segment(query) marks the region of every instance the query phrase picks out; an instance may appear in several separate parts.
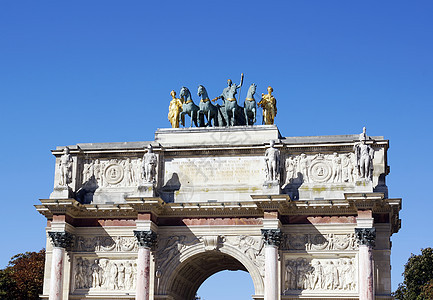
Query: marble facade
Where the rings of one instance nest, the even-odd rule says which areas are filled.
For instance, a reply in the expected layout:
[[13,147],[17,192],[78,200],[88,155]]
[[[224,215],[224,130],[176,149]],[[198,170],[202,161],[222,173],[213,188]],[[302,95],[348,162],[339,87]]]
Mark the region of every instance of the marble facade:
[[[43,299],[192,299],[201,283],[214,273],[224,270],[245,270],[251,275],[255,290],[252,299],[391,299],[390,263],[391,235],[400,229],[401,199],[389,199],[385,178],[389,171],[387,160],[388,141],[380,136],[368,137],[361,143],[359,134],[334,136],[302,137],[283,137],[275,125],[204,128],[157,129],[154,141],[145,142],[82,144],[58,148],[52,151],[56,159],[53,193],[35,208],[47,218],[47,248]],[[359,173],[357,151],[361,146],[369,150],[372,168]]]

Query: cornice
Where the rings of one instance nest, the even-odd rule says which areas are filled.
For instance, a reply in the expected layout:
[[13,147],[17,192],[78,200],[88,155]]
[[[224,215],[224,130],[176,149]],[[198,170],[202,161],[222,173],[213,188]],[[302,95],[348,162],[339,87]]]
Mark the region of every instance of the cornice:
[[264,211],[276,211],[282,216],[319,215],[324,216],[357,215],[358,211],[368,209],[374,214],[389,214],[392,233],[398,232],[401,222],[399,215],[401,208],[401,199],[386,199],[382,193],[346,193],[345,199],[323,200],[291,200],[288,195],[251,195],[252,201],[237,202],[171,203],[165,203],[160,197],[141,197],[127,198],[125,203],[113,204],[82,204],[74,199],[41,199],[41,205],[35,205],[38,212],[48,219],[52,219],[54,215],[67,215],[73,218],[129,218],[136,219],[140,213],[149,213],[157,217],[174,217],[185,218],[192,217],[196,218],[217,217],[263,217]]

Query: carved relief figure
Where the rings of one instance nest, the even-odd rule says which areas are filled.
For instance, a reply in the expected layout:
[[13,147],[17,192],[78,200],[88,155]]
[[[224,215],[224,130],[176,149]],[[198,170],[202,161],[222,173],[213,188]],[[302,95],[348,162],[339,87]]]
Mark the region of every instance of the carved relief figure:
[[97,179],[98,184],[100,187],[104,186],[104,167],[102,163],[101,163],[99,159],[97,159],[95,160],[94,169],[94,174],[96,181]]
[[285,163],[286,175],[285,185],[287,185],[291,184],[293,180],[296,176],[296,165],[297,167],[296,160],[292,157],[288,157],[290,158],[287,158]]
[[[172,128],[179,128],[179,124],[180,114],[182,111],[182,107],[183,103],[182,103],[181,99],[176,98],[176,93],[173,89],[170,93],[172,97],[172,99],[169,105],[169,109],[168,118],[172,126]],[[184,117],[182,120],[182,125],[184,125]]]
[[87,182],[94,174],[94,165],[93,161],[89,161],[88,163],[84,164],[83,171],[83,180],[82,182],[83,184]]
[[354,150],[356,157],[356,162],[358,173],[360,178],[367,179],[371,179],[373,168],[374,149],[369,145],[366,144],[366,139],[367,137],[365,131],[365,126],[363,132],[360,136],[360,142],[354,145]]
[[127,158],[124,162],[124,185],[127,186],[133,185],[135,183],[134,180],[134,172],[130,158]]
[[263,239],[256,240],[254,237],[242,235],[238,237],[239,248],[246,254],[248,258],[254,262],[260,253],[262,249],[264,244]]
[[275,145],[275,141],[271,140],[270,144],[270,148],[267,149],[265,153],[265,158],[267,170],[267,174],[266,172],[268,182],[269,181],[277,181],[279,180],[280,172],[280,151],[274,147]]
[[78,257],[76,261],[74,277],[75,280],[74,289],[120,290],[133,290],[135,285],[134,280],[136,272],[132,264],[133,260],[112,260],[105,258],[89,260],[90,259]]
[[97,259],[95,259],[94,262],[91,267],[92,275],[92,287],[95,288],[100,286],[101,284],[101,269],[100,267]]
[[59,171],[60,177],[59,182],[59,186],[66,186],[70,183],[72,182],[72,168],[73,160],[71,154],[70,156],[70,151],[68,147],[65,147],[63,154],[60,158],[59,167]]
[[299,165],[300,172],[303,176],[303,181],[307,183],[309,182],[309,170],[308,172],[309,166],[309,161],[306,154],[304,153],[303,152],[300,156],[299,158],[298,156],[299,161],[298,165]]
[[153,154],[153,149],[151,145],[150,144],[147,148],[147,153],[144,154],[143,159],[143,173],[144,181],[147,183],[153,183],[153,185],[156,181],[155,177],[156,173],[157,160],[157,156],[154,152]]
[[339,157],[338,153],[334,153],[333,156],[332,160],[333,166],[333,182],[341,182],[342,174],[342,162],[341,157]]
[[355,279],[355,271],[353,263],[353,259],[348,258],[330,259],[315,259],[310,262],[304,257],[286,261],[285,280],[285,291],[296,290],[326,290],[330,291],[339,289],[340,290],[352,291],[356,288]]
[[262,93],[262,97],[261,101],[257,104],[258,106],[263,108],[263,124],[267,125],[271,125],[274,124],[274,120],[277,113],[276,100],[274,96],[272,95],[273,89],[270,85],[267,89],[268,93],[266,95]]
[[342,177],[344,182],[353,182],[354,180],[354,173],[353,175],[354,167],[352,160],[351,153],[347,153],[349,154],[344,155],[342,161]]

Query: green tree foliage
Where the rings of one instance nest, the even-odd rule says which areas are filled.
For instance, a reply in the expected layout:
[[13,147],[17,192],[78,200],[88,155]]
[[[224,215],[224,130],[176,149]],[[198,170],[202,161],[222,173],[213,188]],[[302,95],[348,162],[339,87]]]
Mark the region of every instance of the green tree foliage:
[[9,300],[28,300],[39,299],[39,294],[42,294],[45,256],[45,249],[43,249],[38,252],[28,252],[16,255],[11,258],[7,267],[0,271],[0,299]]
[[421,255],[416,255],[412,254],[405,265],[405,269],[403,275],[405,280],[398,287],[395,293],[393,294],[397,300],[416,300],[433,299],[433,248],[426,248],[421,250]]

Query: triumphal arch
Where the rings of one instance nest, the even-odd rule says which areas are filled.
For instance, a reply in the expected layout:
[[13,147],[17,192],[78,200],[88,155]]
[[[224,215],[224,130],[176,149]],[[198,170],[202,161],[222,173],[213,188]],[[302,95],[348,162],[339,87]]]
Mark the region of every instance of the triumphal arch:
[[[216,105],[215,126],[203,126],[209,115],[196,111],[197,127],[157,129],[154,141],[113,143],[81,144],[57,148],[51,152],[56,158],[54,188],[49,198],[40,200],[37,210],[47,218],[47,248],[43,299],[125,299],[192,300],[204,280],[221,270],[243,270],[249,273],[254,284],[255,293],[251,299],[391,299],[390,263],[391,235],[400,229],[401,199],[389,199],[385,178],[389,171],[387,159],[388,141],[380,136],[368,136],[365,130],[360,134],[329,136],[285,137],[276,125],[236,125],[237,112],[233,111],[233,124],[229,114],[220,111],[225,105]],[[178,125],[184,121],[179,111],[171,113]],[[177,109],[188,103],[183,95],[178,105],[169,105]]]

